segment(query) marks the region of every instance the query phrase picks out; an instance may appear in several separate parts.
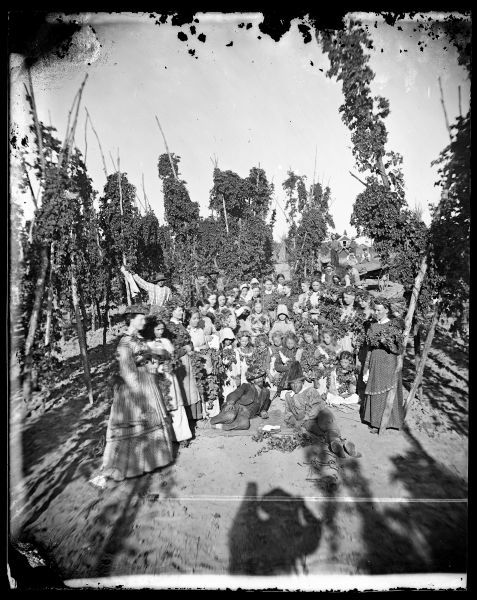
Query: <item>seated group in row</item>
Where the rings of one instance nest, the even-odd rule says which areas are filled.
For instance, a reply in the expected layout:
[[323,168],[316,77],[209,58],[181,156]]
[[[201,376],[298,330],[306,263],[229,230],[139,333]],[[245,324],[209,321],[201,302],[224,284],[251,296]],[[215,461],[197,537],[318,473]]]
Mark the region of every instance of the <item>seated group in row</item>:
[[[118,480],[152,470],[173,461],[173,441],[185,446],[193,436],[198,423],[206,419],[211,426],[227,430],[250,428],[250,418],[267,418],[272,402],[285,410],[285,422],[292,427],[325,436],[333,452],[341,456],[356,454],[353,444],[341,437],[331,405],[361,403],[361,419],[373,433],[379,429],[388,392],[393,387],[396,361],[401,349],[402,322],[391,313],[391,307],[384,298],[375,298],[365,290],[350,286],[340,289],[316,279],[302,284],[302,294],[293,299],[286,285],[274,286],[273,280],[265,279],[262,289],[257,280],[228,291],[208,294],[186,310],[180,296],[171,295],[164,305],[135,305],[128,307],[129,326],[118,347],[120,377],[116,382],[103,462],[103,474]],[[398,381],[398,387],[388,427],[399,429],[402,423],[402,383]]]

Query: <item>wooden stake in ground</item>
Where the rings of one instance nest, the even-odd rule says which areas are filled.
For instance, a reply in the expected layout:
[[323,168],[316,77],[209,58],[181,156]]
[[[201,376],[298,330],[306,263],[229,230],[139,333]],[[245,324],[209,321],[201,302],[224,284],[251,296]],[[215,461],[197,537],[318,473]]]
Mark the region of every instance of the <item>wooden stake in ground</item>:
[[53,293],[54,295],[53,286],[54,262],[54,258],[55,242],[52,242],[50,246],[50,269],[48,286],[47,307],[47,314],[45,330],[45,336],[44,345],[48,348],[50,344],[50,336],[52,320],[53,304]]
[[427,260],[427,254],[422,259],[420,269],[415,279],[411,298],[408,310],[406,315],[403,336],[403,352],[398,356],[397,365],[395,370],[394,379],[395,383],[393,387],[388,393],[385,407],[379,429],[379,434],[382,435],[385,431],[391,415],[395,397],[397,390],[397,383],[402,372],[404,357],[405,355],[413,318],[422,283],[428,267]]
[[71,273],[71,284],[72,298],[75,314],[78,339],[83,366],[84,373],[88,396],[91,405],[94,401],[90,373],[85,334],[82,322],[82,316],[80,308],[78,293],[78,287],[75,272],[75,266],[72,264]]
[[429,331],[427,335],[424,347],[419,365],[416,376],[408,397],[404,405],[404,413],[405,417],[421,383],[428,355],[431,347],[435,332],[436,327],[440,314],[440,312],[436,304],[433,315]]
[[47,246],[43,246],[41,250],[41,262],[40,271],[37,279],[35,291],[35,297],[32,312],[30,318],[28,332],[25,343],[24,356],[23,389],[23,395],[24,401],[28,403],[31,399],[32,385],[32,374],[33,360],[32,355],[33,345],[39,318],[40,310],[45,288],[47,268],[49,263],[48,250]]

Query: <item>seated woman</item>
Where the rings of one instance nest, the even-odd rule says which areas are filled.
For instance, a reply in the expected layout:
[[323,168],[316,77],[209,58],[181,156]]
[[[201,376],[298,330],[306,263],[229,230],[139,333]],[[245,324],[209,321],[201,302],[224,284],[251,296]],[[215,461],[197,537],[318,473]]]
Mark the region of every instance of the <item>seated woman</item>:
[[237,348],[239,360],[239,368],[241,380],[241,383],[246,383],[246,373],[251,363],[253,352],[253,347],[251,344],[252,333],[246,330],[240,330],[237,335],[238,340],[238,344]]
[[360,401],[357,392],[357,376],[353,366],[354,360],[353,354],[347,351],[343,351],[340,355],[339,362],[336,366],[330,373],[328,377],[328,387],[327,402],[332,405],[343,404],[356,404]]
[[270,385],[270,361],[271,359],[269,342],[268,337],[264,332],[256,337],[252,357],[251,362],[259,365],[261,369],[265,370],[266,375],[266,379],[265,381],[267,385]]
[[217,319],[219,315],[222,315],[222,323],[223,327],[229,327],[233,332],[236,328],[237,324],[235,316],[235,312],[233,308],[233,304],[227,306],[227,298],[224,294],[220,294],[217,300],[218,304],[217,308],[215,312]]
[[283,390],[287,389],[287,380],[288,372],[292,363],[296,360],[298,337],[294,333],[290,332],[283,337],[282,345],[280,349],[274,365],[275,370],[281,375],[277,388],[276,395],[280,395]]
[[211,419],[211,425],[216,428],[226,430],[245,430],[250,428],[250,419],[259,415],[266,419],[268,409],[270,404],[270,393],[268,389],[264,387],[265,372],[256,365],[252,365],[247,371],[247,383],[241,384],[239,388],[227,396],[226,401],[219,414]]
[[252,343],[254,343],[256,338],[259,334],[268,334],[270,330],[270,321],[269,316],[265,314],[263,310],[263,306],[261,300],[257,300],[253,302],[251,314],[248,317],[245,322],[245,328],[251,331],[252,335]]
[[282,345],[283,336],[280,332],[276,331],[272,337],[271,344],[269,348],[270,360],[269,375],[271,387],[276,391],[276,389],[281,379],[281,374],[275,368],[276,361],[278,360],[279,356],[280,349]]
[[273,335],[276,331],[280,332],[283,336],[290,332],[295,333],[295,329],[294,324],[290,321],[289,316],[289,312],[287,306],[283,304],[278,304],[276,311],[277,319],[270,330],[269,337],[271,341]]
[[291,365],[289,372],[288,383],[292,391],[286,393],[285,400],[286,405],[285,414],[285,422],[290,426],[318,436],[325,435],[331,451],[343,459],[347,454],[351,456],[357,456],[354,443],[341,437],[340,431],[333,414],[320,393],[314,387],[304,388],[305,377],[298,360]]
[[304,373],[307,378],[312,379],[314,378],[315,371],[319,364],[317,337],[312,326],[306,326],[302,330],[303,341],[296,354],[296,358],[300,363]]

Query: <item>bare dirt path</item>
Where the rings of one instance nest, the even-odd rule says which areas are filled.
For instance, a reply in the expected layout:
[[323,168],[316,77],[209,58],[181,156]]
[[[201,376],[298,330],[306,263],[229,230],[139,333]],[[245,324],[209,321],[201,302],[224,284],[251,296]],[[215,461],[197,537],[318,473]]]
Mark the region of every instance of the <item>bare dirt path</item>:
[[[286,453],[275,450],[258,453],[267,443],[254,441],[251,435],[227,435],[201,428],[188,448],[182,449],[174,464],[162,471],[113,485],[102,493],[87,484],[87,479],[100,464],[103,438],[112,398],[109,382],[117,339],[113,334],[105,351],[99,346],[91,348],[95,395],[94,407],[87,404],[74,342],[68,347],[64,366],[45,401],[45,411],[39,410],[26,417],[19,402],[12,401],[11,438],[17,450],[12,453],[11,519],[16,538],[34,543],[54,564],[62,579],[133,574],[188,573],[235,574],[466,572],[467,490],[467,354],[442,332],[438,335],[424,379],[424,399],[416,401],[403,431],[375,437],[360,422],[357,408],[334,408],[344,436],[353,440],[362,455],[359,459],[336,459],[337,472],[325,465],[313,471],[308,463],[314,455],[324,464],[330,457],[319,443]],[[323,476],[338,472],[338,486],[324,486]],[[273,419],[279,422],[283,404],[278,398],[272,405]]]

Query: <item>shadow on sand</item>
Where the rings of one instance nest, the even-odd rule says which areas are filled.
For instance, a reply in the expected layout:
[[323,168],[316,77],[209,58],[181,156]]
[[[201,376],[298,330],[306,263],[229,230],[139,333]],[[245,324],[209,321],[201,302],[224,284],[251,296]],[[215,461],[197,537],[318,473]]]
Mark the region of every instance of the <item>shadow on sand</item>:
[[321,537],[321,523],[306,506],[303,499],[289,494],[280,488],[276,488],[261,497],[257,495],[257,483],[249,482],[241,505],[235,517],[229,533],[229,547],[230,551],[229,574],[264,575],[299,573],[299,567],[306,573],[306,557],[311,554],[318,548]]

